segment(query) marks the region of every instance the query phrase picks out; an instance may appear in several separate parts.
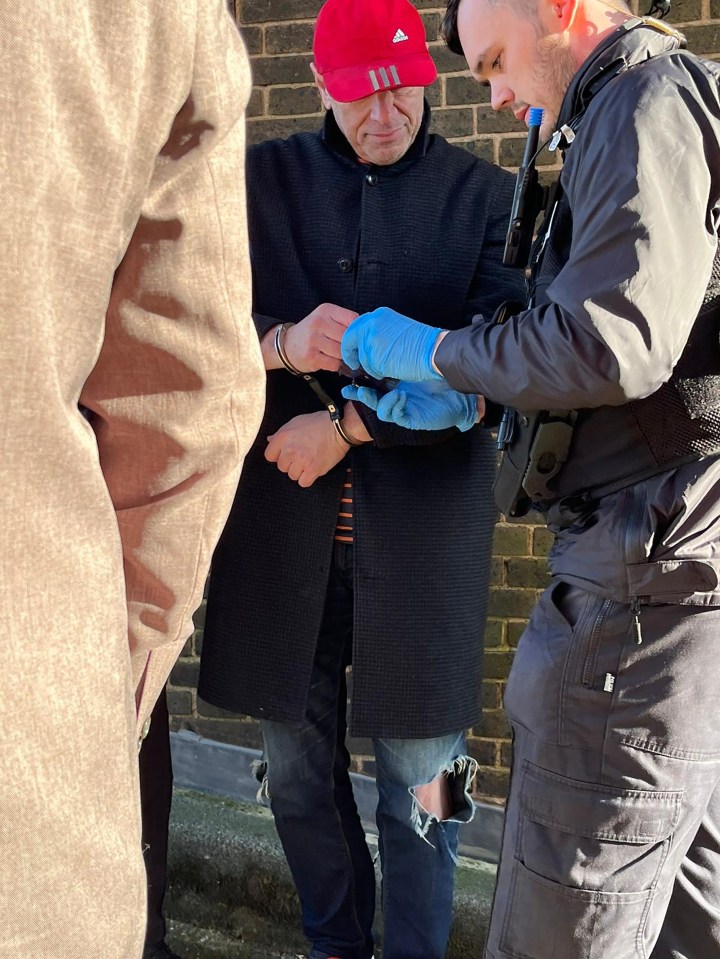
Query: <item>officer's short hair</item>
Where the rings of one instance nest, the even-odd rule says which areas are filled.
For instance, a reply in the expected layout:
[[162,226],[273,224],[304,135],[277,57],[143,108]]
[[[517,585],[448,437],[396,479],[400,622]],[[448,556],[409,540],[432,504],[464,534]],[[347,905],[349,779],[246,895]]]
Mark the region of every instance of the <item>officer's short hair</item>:
[[[441,35],[451,51],[459,55],[464,55],[458,32],[457,23],[458,12],[461,0],[448,0],[447,8],[441,24]],[[503,4],[512,5],[517,13],[526,15],[528,19],[533,19],[537,11],[537,0],[486,0],[489,6],[499,6]]]

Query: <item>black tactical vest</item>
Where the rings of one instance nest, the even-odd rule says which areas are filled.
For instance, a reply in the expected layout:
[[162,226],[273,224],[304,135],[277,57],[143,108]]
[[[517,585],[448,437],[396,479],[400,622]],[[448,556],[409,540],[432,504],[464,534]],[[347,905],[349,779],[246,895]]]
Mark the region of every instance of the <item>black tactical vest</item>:
[[[619,406],[609,406],[576,411],[573,434],[568,458],[557,476],[548,485],[552,493],[559,497],[588,492],[596,495],[623,487],[686,462],[720,452],[720,248],[719,244],[701,309],[684,350],[669,380],[650,396]],[[548,304],[547,288],[568,260],[572,233],[572,216],[567,198],[558,190],[539,232],[531,277],[531,294],[533,305]]]

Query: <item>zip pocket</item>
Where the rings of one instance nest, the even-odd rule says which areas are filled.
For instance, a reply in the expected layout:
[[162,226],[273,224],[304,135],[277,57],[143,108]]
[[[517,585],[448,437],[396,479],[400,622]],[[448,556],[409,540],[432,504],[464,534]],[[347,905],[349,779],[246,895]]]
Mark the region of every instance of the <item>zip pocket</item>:
[[604,599],[594,622],[588,643],[581,678],[582,686],[592,687],[594,681],[605,619],[613,603],[611,599]]

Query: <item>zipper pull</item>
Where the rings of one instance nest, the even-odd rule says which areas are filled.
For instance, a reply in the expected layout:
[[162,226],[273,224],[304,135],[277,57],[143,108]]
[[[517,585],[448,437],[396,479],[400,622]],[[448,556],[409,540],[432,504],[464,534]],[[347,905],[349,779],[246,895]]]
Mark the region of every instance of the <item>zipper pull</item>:
[[633,626],[636,644],[640,645],[643,641],[642,630],[640,620],[641,603],[638,597],[633,597],[630,607],[630,611],[633,616]]

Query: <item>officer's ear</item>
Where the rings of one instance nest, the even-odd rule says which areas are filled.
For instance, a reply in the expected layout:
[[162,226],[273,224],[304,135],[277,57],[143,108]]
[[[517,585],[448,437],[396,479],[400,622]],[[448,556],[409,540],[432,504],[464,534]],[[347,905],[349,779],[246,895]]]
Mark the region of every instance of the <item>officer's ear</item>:
[[540,0],[540,20],[550,33],[562,33],[572,29],[579,8],[583,0]]
[[316,86],[319,91],[323,106],[327,109],[331,109],[333,102],[327,91],[323,77],[317,70],[314,63],[310,64]]

